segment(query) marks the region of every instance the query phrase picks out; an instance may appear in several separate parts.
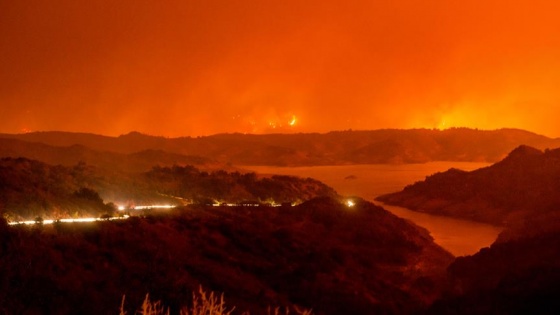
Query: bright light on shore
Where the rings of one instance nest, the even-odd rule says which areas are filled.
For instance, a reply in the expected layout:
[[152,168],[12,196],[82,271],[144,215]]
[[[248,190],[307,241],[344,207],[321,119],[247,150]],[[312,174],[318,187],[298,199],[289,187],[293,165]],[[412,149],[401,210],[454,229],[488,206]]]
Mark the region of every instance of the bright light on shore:
[[347,200],[346,203],[347,206],[349,207],[353,207],[355,204],[355,202],[351,200]]
[[117,208],[119,211],[123,211],[127,209],[134,210],[138,210],[157,209],[171,209],[177,207],[174,205],[149,205],[139,206],[135,206],[128,208],[122,205]]

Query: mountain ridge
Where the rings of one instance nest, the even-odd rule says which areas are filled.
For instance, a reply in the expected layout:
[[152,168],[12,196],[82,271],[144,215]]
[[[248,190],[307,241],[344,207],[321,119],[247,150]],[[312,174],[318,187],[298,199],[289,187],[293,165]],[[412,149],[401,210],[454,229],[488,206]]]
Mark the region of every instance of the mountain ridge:
[[423,163],[433,161],[454,161],[495,162],[501,160],[512,150],[522,144],[529,145],[542,150],[547,148],[560,146],[560,138],[550,138],[527,131],[515,129],[481,130],[462,128],[444,130],[420,129],[387,129],[356,131],[334,131],[327,133],[269,134],[218,134],[210,136],[169,138],[146,135],[136,132],[114,137],[82,133],[52,132],[40,132],[24,134],[0,134],[0,139],[16,139],[32,143],[40,143],[56,147],[67,147],[78,144],[96,151],[129,154],[147,150],[160,150],[167,153],[203,157],[225,164],[246,165],[300,166],[323,165]]
[[164,166],[179,165],[195,165],[200,168],[209,169],[228,169],[228,167],[217,162],[209,158],[199,156],[171,153],[156,149],[146,149],[131,153],[120,153],[116,152],[95,150],[82,144],[73,144],[62,146],[55,146],[42,143],[36,143],[10,138],[0,138],[0,157],[10,157],[15,158],[22,157],[41,161],[48,164],[57,165],[71,166],[81,162],[109,170],[123,172],[138,172],[148,170],[152,167],[158,165]]

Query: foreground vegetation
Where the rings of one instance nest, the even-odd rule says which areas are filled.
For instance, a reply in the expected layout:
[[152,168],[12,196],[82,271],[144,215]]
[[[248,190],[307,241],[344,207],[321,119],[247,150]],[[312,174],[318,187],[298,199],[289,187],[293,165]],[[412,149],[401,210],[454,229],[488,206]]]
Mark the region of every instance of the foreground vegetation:
[[98,217],[115,212],[115,203],[122,205],[147,204],[179,204],[188,203],[211,204],[217,202],[239,202],[246,201],[267,203],[298,202],[320,196],[338,196],[333,189],[316,180],[285,176],[260,177],[253,173],[245,173],[220,171],[206,172],[191,166],[154,167],[148,171],[136,173],[107,172],[93,166],[80,163],[71,167],[49,165],[38,161],[21,158],[2,158],[0,162],[0,213],[10,221],[31,220],[38,217],[54,219],[77,217]]
[[[229,308],[225,302],[224,295],[222,294],[218,296],[215,292],[207,292],[200,287],[197,292],[193,292],[191,306],[183,306],[178,313],[181,315],[231,315],[235,309],[235,307]],[[149,294],[147,294],[140,308],[136,313],[139,313],[143,315],[169,315],[170,311],[168,307],[166,307],[159,301],[152,301],[149,296]],[[274,308],[267,308],[267,315],[290,315],[290,310],[287,308],[282,309],[278,307]],[[311,315],[314,313],[310,310],[295,307],[293,311],[294,315]],[[125,315],[128,313],[124,310],[125,298],[123,297],[119,315]],[[250,315],[250,312],[245,312],[241,315]]]

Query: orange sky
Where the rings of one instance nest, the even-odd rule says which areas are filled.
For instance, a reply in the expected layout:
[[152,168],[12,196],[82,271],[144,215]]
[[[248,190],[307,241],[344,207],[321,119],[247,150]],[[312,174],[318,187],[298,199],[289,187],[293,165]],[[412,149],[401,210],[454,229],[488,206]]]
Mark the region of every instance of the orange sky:
[[88,0],[27,1],[0,1],[0,132],[18,133],[28,130],[63,130],[118,135],[134,130],[150,134],[170,136],[212,134],[222,132],[325,132],[329,130],[466,126],[486,129],[517,127],[556,137],[560,135],[560,25],[558,1],[530,1],[368,0],[358,1],[306,0],[258,1],[168,0],[164,1],[136,0],[102,1]]

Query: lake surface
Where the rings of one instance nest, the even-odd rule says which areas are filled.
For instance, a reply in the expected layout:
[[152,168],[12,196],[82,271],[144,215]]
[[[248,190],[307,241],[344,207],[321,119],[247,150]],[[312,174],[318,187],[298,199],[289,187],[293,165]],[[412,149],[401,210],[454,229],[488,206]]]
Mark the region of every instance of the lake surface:
[[490,165],[486,163],[449,162],[432,162],[423,164],[384,165],[353,165],[331,166],[291,167],[252,166],[243,166],[243,168],[263,174],[272,174],[293,175],[303,177],[310,177],[319,180],[332,187],[339,193],[346,196],[358,196],[382,206],[396,215],[409,220],[429,230],[436,243],[443,247],[456,256],[460,256],[474,254],[481,248],[489,246],[496,238],[502,229],[498,227],[481,223],[421,213],[398,207],[390,206],[374,201],[375,196],[402,190],[405,186],[424,179],[433,173],[445,171],[452,167],[468,171]]

